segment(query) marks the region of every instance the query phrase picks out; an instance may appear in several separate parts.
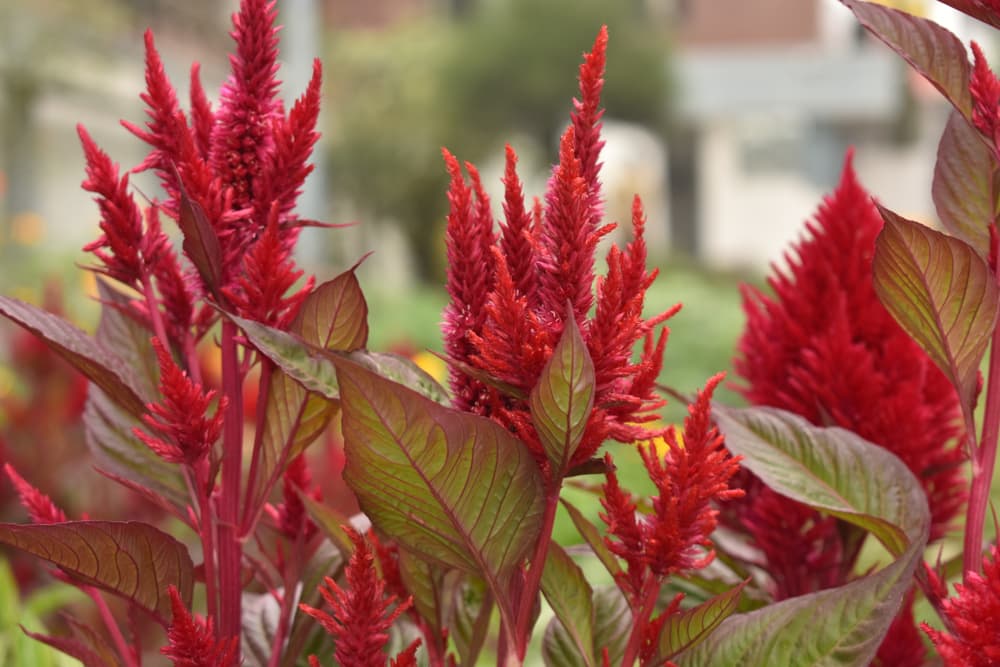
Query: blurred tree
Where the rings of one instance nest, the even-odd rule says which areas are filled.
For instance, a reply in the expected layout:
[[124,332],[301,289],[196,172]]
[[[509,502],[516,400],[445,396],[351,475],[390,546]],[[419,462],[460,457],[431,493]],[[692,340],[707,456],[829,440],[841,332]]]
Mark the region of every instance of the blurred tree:
[[668,82],[666,33],[645,21],[636,3],[601,0],[463,0],[459,22],[413,25],[372,33],[335,35],[330,62],[333,131],[329,147],[334,197],[349,200],[363,221],[393,221],[400,224],[410,242],[419,276],[426,280],[440,275],[446,177],[439,150],[445,144],[463,160],[478,161],[501,154],[502,142],[513,134],[533,142],[554,159],[558,135],[567,121],[571,98],[576,95],[576,73],[583,52],[590,48],[601,24],[609,25],[610,38],[604,102],[610,117],[641,123],[661,132],[666,126]]

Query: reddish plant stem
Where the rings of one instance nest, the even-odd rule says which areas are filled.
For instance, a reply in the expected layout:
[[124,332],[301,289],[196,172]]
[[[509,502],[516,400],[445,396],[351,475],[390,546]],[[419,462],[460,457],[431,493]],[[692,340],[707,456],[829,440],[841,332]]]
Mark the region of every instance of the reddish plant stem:
[[279,667],[285,642],[291,619],[295,609],[295,603],[297,595],[297,585],[302,572],[305,541],[305,530],[297,532],[292,551],[292,557],[288,559],[284,579],[279,619],[272,646],[268,667]]
[[125,639],[118,624],[115,620],[101,592],[93,586],[84,586],[83,590],[93,601],[97,607],[99,614],[115,645],[124,662],[125,667],[139,667],[135,653]]
[[194,336],[189,332],[185,332],[184,343],[184,352],[187,364],[187,370],[192,380],[198,384],[203,384],[202,379],[199,361],[197,356],[196,343]]
[[980,573],[982,569],[983,533],[990,489],[996,460],[998,441],[1000,434],[1000,325],[994,328],[991,346],[988,381],[981,439],[978,447],[974,449],[972,459],[972,484],[968,504],[964,540],[963,571],[963,580],[968,584],[967,578],[970,572]]
[[[274,365],[269,359],[262,359],[260,377],[257,400],[255,433],[243,505],[243,511],[240,526],[240,534],[245,536],[252,532],[257,519],[260,515],[258,504],[263,505],[263,499],[267,498],[269,488],[262,489],[263,493],[258,493],[256,487],[263,447],[263,439],[265,431],[267,397],[269,392],[271,377],[273,373]],[[279,460],[275,462],[275,470],[279,469],[282,461],[285,457],[286,452],[282,451]]]
[[555,517],[558,506],[562,478],[558,478],[547,484],[545,504],[540,534],[529,566],[521,593],[515,631],[517,656],[520,661],[524,660],[527,648],[535,600],[539,592],[544,565],[552,535]]
[[243,410],[242,399],[242,375],[239,364],[236,339],[237,331],[236,325],[226,319],[222,325],[222,337],[221,341],[223,394],[228,402],[224,418],[223,439],[222,487],[219,502],[218,541],[220,614],[218,627],[220,638],[235,638],[238,655],[241,618],[241,579],[242,547],[238,534],[239,506],[242,465]]
[[195,481],[196,493],[199,504],[200,521],[198,526],[199,534],[202,544],[206,593],[206,603],[208,616],[213,619],[217,618],[218,608],[217,573],[215,565],[215,544],[214,533],[216,525],[215,518],[212,513],[210,500],[211,492],[208,479],[209,465],[208,460],[203,460],[198,463],[195,472]]
[[160,340],[166,349],[170,350],[170,343],[163,320],[162,315],[159,310],[159,303],[154,290],[148,276],[143,275],[141,279],[146,305],[155,334]]
[[630,667],[634,665],[640,651],[643,632],[647,625],[652,614],[655,610],[655,606],[658,599],[661,585],[652,573],[647,573],[643,586],[643,594],[639,608],[634,610],[632,629],[625,650],[621,665]]

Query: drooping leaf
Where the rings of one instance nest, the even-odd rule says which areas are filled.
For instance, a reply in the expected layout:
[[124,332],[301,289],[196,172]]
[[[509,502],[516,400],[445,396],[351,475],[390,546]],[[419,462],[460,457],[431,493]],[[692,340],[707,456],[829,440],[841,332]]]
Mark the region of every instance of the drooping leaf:
[[186,605],[190,605],[194,578],[193,564],[185,546],[169,535],[148,524],[137,522],[77,521],[61,523],[25,525],[0,524],[0,542],[19,549],[52,563],[76,579],[114,593],[134,603],[165,624],[171,617],[171,605],[167,590],[170,585],[177,589]]
[[661,664],[702,641],[739,608],[739,600],[746,581],[735,587],[694,607],[682,610],[668,618],[662,627],[654,660],[655,664]]
[[861,24],[903,58],[943,94],[964,117],[971,118],[972,101],[969,89],[970,69],[967,53],[963,44],[954,34],[932,21],[872,2],[860,0],[841,0],[855,15]]
[[873,264],[873,284],[879,299],[899,323],[941,369],[958,391],[967,424],[972,424],[971,413],[979,366],[996,322],[1000,295],[989,268],[981,257],[966,243],[880,208],[886,224],[877,239]]
[[91,384],[88,391],[83,417],[86,444],[101,471],[134,484],[132,488],[143,493],[154,502],[164,499],[171,505],[182,510],[187,506],[189,499],[185,483],[177,466],[166,462],[159,457],[134,435],[133,429],[141,424],[140,420],[110,400],[100,389]]
[[833,666],[867,666],[873,658],[912,581],[913,572],[922,555],[929,533],[930,515],[920,483],[896,456],[844,429],[815,427],[794,414],[770,408],[735,410],[715,406],[714,415],[731,451],[744,457],[743,464],[779,493],[873,531],[896,557],[887,567],[842,586],[790,599],[747,613],[730,616],[705,640],[682,654],[676,661],[678,665],[725,667],[742,665]]
[[0,314],[41,338],[51,348],[87,377],[117,403],[134,415],[141,416],[145,411],[145,403],[137,392],[129,370],[122,360],[111,351],[65,320],[36,307],[13,298],[0,296]]
[[560,498],[560,502],[566,510],[577,530],[604,566],[613,577],[617,577],[622,571],[618,560],[611,552],[596,526],[576,507],[564,498]]
[[586,665],[592,667],[599,664],[594,652],[594,612],[592,600],[593,592],[582,571],[562,547],[553,542],[549,546],[541,581],[541,589],[555,615]]
[[357,496],[361,507],[379,529],[401,545],[428,560],[485,578],[508,624],[512,621],[510,578],[537,538],[543,509],[542,477],[527,448],[502,427],[484,418],[448,409],[412,390],[384,378],[346,359],[335,359],[342,401],[346,462],[344,478]]
[[397,354],[366,351],[358,351],[350,354],[349,358],[384,377],[419,393],[425,397],[437,403],[444,405],[450,401],[447,391],[439,382],[410,359]]
[[[613,666],[620,664],[624,656],[625,648],[633,626],[632,614],[627,602],[617,586],[603,586],[594,590],[593,599],[594,621],[594,652],[599,655],[605,648],[608,652],[609,662]],[[542,646],[543,659],[547,667],[582,667],[586,664],[579,652],[572,638],[558,618],[553,618],[546,628]]]
[[977,130],[958,111],[952,111],[939,143],[932,187],[932,195],[938,215],[946,229],[972,246],[982,258],[989,255],[989,226],[994,218],[995,198],[993,194],[992,175],[996,173],[998,166],[992,151],[988,148]]
[[130,376],[135,382],[139,394],[144,397],[157,396],[159,369],[151,342],[151,333],[134,319],[125,314],[131,300],[127,295],[116,289],[103,276],[97,276],[96,280],[99,298],[102,305],[96,336],[103,346],[112,350],[132,371]]
[[529,400],[532,420],[543,446],[546,455],[556,471],[564,472],[583,436],[593,407],[595,388],[595,377],[594,366],[574,317],[570,317],[549,361],[545,365],[538,382],[531,392]]
[[177,222],[183,236],[183,250],[198,272],[205,286],[219,304],[224,303],[220,290],[222,281],[222,253],[220,244],[217,236],[200,204],[189,197],[178,174],[176,180],[180,187],[180,208]]

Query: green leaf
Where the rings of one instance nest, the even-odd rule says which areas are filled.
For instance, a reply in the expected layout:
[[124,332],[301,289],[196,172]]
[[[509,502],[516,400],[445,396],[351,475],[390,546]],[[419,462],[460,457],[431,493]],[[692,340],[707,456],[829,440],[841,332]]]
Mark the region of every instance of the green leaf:
[[351,359],[382,376],[417,392],[435,402],[444,405],[449,403],[449,397],[447,391],[430,375],[410,359],[396,354],[365,351],[356,351],[347,356]]
[[183,236],[183,250],[198,272],[205,286],[219,304],[225,302],[220,291],[222,280],[222,253],[220,244],[217,236],[200,204],[189,197],[178,174],[176,179],[180,189],[180,204],[177,222]]
[[555,471],[564,473],[582,438],[593,407],[595,388],[594,366],[574,317],[569,317],[562,335],[529,398],[532,421],[540,438],[545,452]]
[[455,585],[455,576],[451,577],[451,581],[445,582],[449,573],[459,574],[452,570],[444,570],[435,563],[430,563],[426,560],[404,548],[398,550],[398,561],[400,577],[407,590],[411,593],[416,610],[434,632],[440,632],[444,623],[445,601],[451,594],[450,588]]
[[735,410],[715,406],[714,415],[731,451],[744,457],[743,464],[779,493],[870,530],[898,557],[887,566],[843,586],[785,600],[749,613],[730,616],[708,638],[679,657],[678,665],[725,667],[755,665],[864,667],[870,663],[902,602],[927,541],[930,519],[926,498],[917,479],[896,456],[844,429],[815,427],[794,414],[770,408]]
[[87,377],[117,403],[134,415],[141,416],[145,411],[145,403],[136,391],[130,371],[121,359],[105,347],[65,320],[36,307],[13,298],[0,296],[0,314],[41,338],[51,348]]
[[77,521],[63,523],[30,525],[0,524],[0,542],[19,549],[54,564],[77,580],[112,592],[134,603],[165,623],[171,618],[171,605],[167,590],[170,585],[176,587],[186,605],[190,607],[195,569],[185,546],[169,535],[148,524],[136,522]]
[[344,479],[357,496],[361,507],[379,529],[403,547],[433,562],[485,578],[508,622],[512,622],[510,578],[537,539],[544,505],[541,475],[528,449],[505,429],[486,419],[446,408],[420,394],[344,359],[336,359],[342,403],[346,461]]
[[594,648],[594,612],[592,600],[593,592],[582,571],[562,547],[554,543],[550,543],[542,574],[541,587],[543,593],[558,620],[562,625],[584,663],[589,667],[599,664],[595,657]]
[[454,642],[460,665],[475,665],[488,636],[494,601],[484,581],[478,577],[464,576],[452,590],[452,607],[448,618],[449,638]]
[[738,609],[741,593],[747,582],[743,582],[735,587],[692,608],[682,610],[668,617],[660,633],[654,664],[661,664],[701,642],[725,620]]
[[996,323],[998,308],[998,289],[991,272],[981,257],[966,243],[880,208],[885,225],[876,242],[873,269],[874,288],[880,300],[899,323],[941,369],[958,391],[967,424],[972,424],[971,410],[976,388],[978,369]]
[[185,483],[178,467],[165,461],[150,450],[148,446],[135,436],[133,429],[141,425],[140,420],[117,405],[95,386],[89,385],[83,417],[85,441],[100,470],[156,503],[160,503],[164,500],[182,511],[189,504],[189,497]]
[[989,227],[994,217],[995,202],[992,176],[997,172],[998,167],[996,159],[977,130],[958,111],[952,111],[939,143],[932,187],[932,196],[938,215],[946,229],[972,246],[981,257],[987,257],[989,253]]
[[342,526],[351,525],[350,519],[332,508],[315,499],[308,494],[299,490],[298,494],[309,516],[337,549],[345,563],[355,551],[353,543]]
[[616,578],[622,571],[619,562],[609,549],[598,528],[576,507],[564,498],[560,498],[561,503],[569,515],[571,520],[579,533],[611,575]]
[[[610,665],[621,664],[633,624],[632,615],[627,602],[617,586],[604,586],[594,590],[593,599],[594,621],[594,649],[598,654],[607,648]],[[582,667],[586,664],[580,654],[572,638],[558,618],[554,617],[547,626],[543,639],[542,650],[544,662],[549,667]]]
[[841,0],[855,15],[861,24],[903,58],[945,96],[960,113],[967,118],[971,117],[972,101],[969,89],[970,69],[968,58],[964,45],[954,34],[932,21],[875,3],[858,0]]

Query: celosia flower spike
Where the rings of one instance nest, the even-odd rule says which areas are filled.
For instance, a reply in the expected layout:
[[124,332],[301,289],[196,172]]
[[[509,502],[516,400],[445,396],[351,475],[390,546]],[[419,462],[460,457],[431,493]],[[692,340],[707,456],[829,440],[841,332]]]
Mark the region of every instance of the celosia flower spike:
[[605,453],[605,461],[607,469],[606,480],[602,488],[601,502],[604,512],[599,515],[608,527],[605,541],[611,551],[625,561],[626,567],[617,582],[632,607],[636,607],[641,596],[646,572],[643,544],[644,536],[637,519],[635,502],[630,494],[620,486],[610,453]]
[[506,224],[502,225],[500,244],[516,290],[530,303],[534,302],[537,282],[535,272],[535,245],[532,230],[532,218],[526,209],[522,185],[516,171],[517,157],[513,148],[508,144],[506,148],[505,170],[503,180],[505,195],[503,206]]
[[653,514],[649,516],[643,547],[650,570],[661,578],[677,572],[703,568],[711,562],[715,553],[701,549],[711,544],[709,537],[716,527],[718,512],[712,504],[744,496],[742,490],[729,488],[729,481],[739,469],[739,458],[730,456],[723,445],[723,437],[711,421],[711,396],[725,375],[721,373],[712,377],[688,409],[689,413],[684,422],[683,440],[678,439],[673,428],[667,434],[667,450],[661,459],[655,447],[647,446],[640,449],[644,464],[659,494],[652,498]]
[[[126,285],[140,289],[140,283],[145,272],[141,255],[143,243],[142,214],[128,190],[128,175],[119,177],[119,168],[106,153],[98,148],[81,124],[76,127],[83,147],[86,163],[86,179],[82,184],[82,188],[97,195],[95,199],[101,212],[100,227],[103,233],[97,240],[85,246],[83,250],[93,253],[104,265],[103,272]],[[110,252],[103,252],[106,247]]]
[[277,30],[274,24],[277,13],[274,0],[242,0],[239,11],[232,16],[233,30],[230,35],[236,43],[236,53],[230,56],[232,74],[222,88],[219,107],[211,139],[211,164],[224,186],[233,190],[233,206],[238,209],[250,208],[255,197],[255,182],[272,149],[271,122],[281,109],[277,96]]
[[964,584],[956,584],[956,595],[943,603],[944,619],[948,628],[940,631],[933,629],[924,622],[921,626],[930,637],[947,667],[988,667],[1000,663],[1000,562],[1000,552],[995,545],[990,558],[985,560],[982,574],[969,572]]
[[601,138],[601,119],[605,111],[600,108],[600,98],[604,82],[603,78],[605,69],[608,34],[606,26],[602,26],[591,51],[585,55],[584,61],[579,67],[579,77],[580,99],[573,99],[574,111],[570,116],[574,130],[574,153],[580,164],[581,174],[588,187],[587,203],[595,220],[602,218],[602,207],[600,185],[598,178],[601,166],[599,160],[601,151],[605,143]]
[[181,144],[184,140],[181,135],[191,134],[178,105],[175,89],[166,75],[161,57],[156,49],[152,30],[146,30],[145,37],[146,90],[140,97],[147,107],[146,112],[149,118],[144,129],[127,121],[122,121],[123,126],[153,149],[143,162],[132,171],[138,172],[151,169],[156,169],[167,191],[171,193],[177,191],[177,184],[170,169],[170,164],[180,164],[182,155]]
[[153,345],[158,358],[161,376],[159,388],[163,399],[161,403],[153,403],[146,405],[151,414],[143,415],[143,421],[156,435],[151,435],[136,427],[133,432],[158,455],[166,461],[194,466],[205,457],[220,435],[226,403],[225,398],[221,399],[215,415],[211,419],[207,415],[209,406],[214,396],[214,391],[205,392],[200,384],[194,382],[176,364],[170,354],[158,339],[153,339]]
[[210,155],[210,148],[211,136],[215,120],[211,105],[203,88],[200,76],[200,63],[192,63],[190,74],[190,90],[191,118],[194,129],[195,143],[200,157],[204,160],[208,160]]
[[21,504],[27,511],[32,521],[37,524],[63,523],[67,521],[67,517],[64,511],[60,508],[46,495],[31,485],[19,475],[11,464],[7,463],[4,467],[4,471],[17,491]]
[[970,90],[973,100],[972,121],[976,128],[991,142],[995,154],[1000,155],[1000,82],[991,69],[980,46],[973,40],[971,46],[974,58],[974,63],[970,78]]
[[282,477],[283,502],[276,507],[268,506],[268,510],[277,525],[279,531],[288,539],[294,540],[301,536],[306,542],[316,533],[316,526],[309,517],[299,493],[304,493],[316,500],[321,500],[321,490],[317,487],[313,487],[311,475],[304,454],[298,454],[289,463]]
[[377,575],[374,554],[365,539],[354,528],[344,527],[355,547],[346,570],[347,588],[342,588],[330,577],[325,578],[325,587],[321,586],[319,591],[331,610],[331,614],[301,603],[300,609],[316,619],[335,640],[335,657],[339,664],[349,667],[385,667],[386,659],[384,648],[389,638],[388,631],[394,622],[412,603],[409,599],[393,607],[397,600],[395,596],[385,597],[385,584]]
[[175,667],[234,667],[238,664],[235,638],[215,640],[212,618],[203,619],[191,613],[184,604],[175,587],[171,586],[167,589],[170,596],[173,615],[171,624],[167,632],[168,644],[161,649],[161,653],[170,659]]

